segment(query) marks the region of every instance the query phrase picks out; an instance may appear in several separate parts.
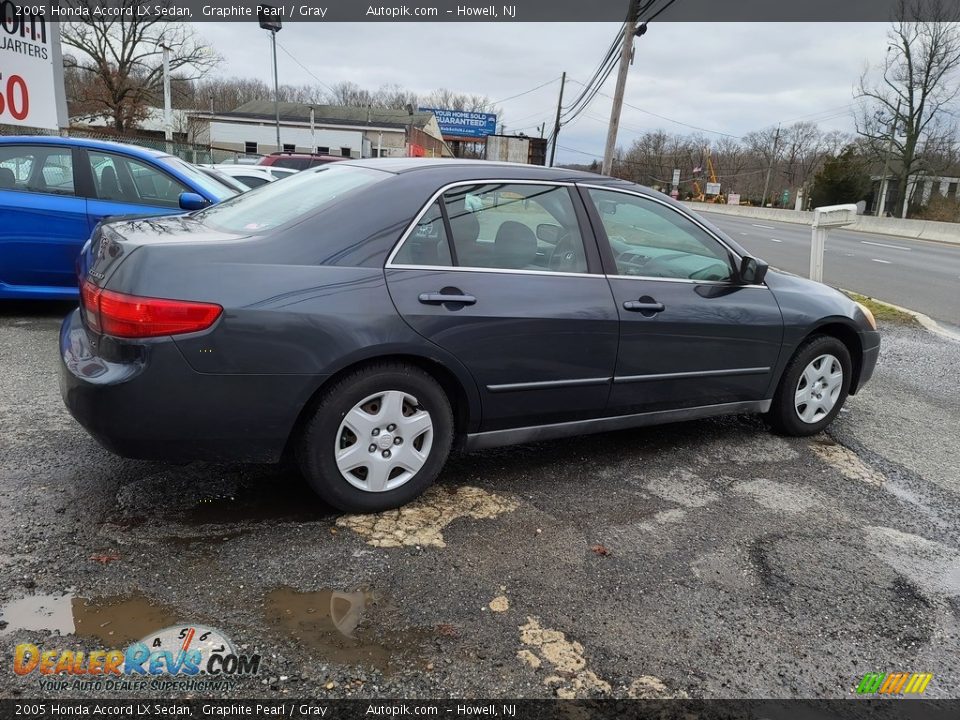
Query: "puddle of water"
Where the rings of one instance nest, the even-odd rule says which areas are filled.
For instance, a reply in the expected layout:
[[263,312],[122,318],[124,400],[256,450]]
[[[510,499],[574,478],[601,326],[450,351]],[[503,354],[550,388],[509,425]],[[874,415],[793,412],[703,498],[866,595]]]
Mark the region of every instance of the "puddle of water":
[[16,630],[57,631],[63,634],[73,633],[75,628],[72,610],[72,597],[68,595],[49,595],[39,594],[28,596],[11,601],[0,609],[0,618],[8,624],[0,631],[0,635],[10,633]]
[[183,518],[183,522],[193,525],[210,524],[230,524],[248,521],[310,522],[324,519],[332,515],[333,511],[302,483],[285,483],[276,485],[258,487],[256,491],[242,490],[235,495],[210,497],[202,500]]
[[153,603],[140,594],[95,600],[69,595],[50,595],[36,594],[12,601],[0,609],[0,616],[7,624],[0,634],[7,634],[16,630],[28,630],[54,632],[94,638],[111,647],[119,647],[144,637],[150,633],[176,623],[177,616],[170,608]]
[[414,660],[422,656],[422,647],[427,638],[427,632],[419,629],[403,631],[383,630],[363,624],[370,611],[376,604],[372,595],[365,592],[346,593],[329,590],[301,592],[285,586],[269,592],[265,601],[265,616],[269,625],[306,647],[325,660],[344,665],[364,665],[389,673],[401,659]]

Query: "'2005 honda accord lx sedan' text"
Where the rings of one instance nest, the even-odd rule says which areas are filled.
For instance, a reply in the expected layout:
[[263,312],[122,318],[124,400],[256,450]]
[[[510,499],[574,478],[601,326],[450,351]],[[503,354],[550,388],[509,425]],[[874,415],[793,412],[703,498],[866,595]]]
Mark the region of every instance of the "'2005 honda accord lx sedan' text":
[[455,160],[376,159],[328,164],[190,214],[101,224],[80,257],[81,304],[63,323],[60,340],[62,394],[73,416],[106,448],[128,457],[182,461],[194,459],[269,462],[294,455],[312,487],[331,505],[350,511],[376,511],[401,505],[422,493],[436,478],[453,447],[469,450],[731,413],[764,413],[777,432],[805,436],[820,432],[873,373],[881,343],[870,311],[824,285],[772,271],[714,227],[661,194],[620,180],[560,169]]

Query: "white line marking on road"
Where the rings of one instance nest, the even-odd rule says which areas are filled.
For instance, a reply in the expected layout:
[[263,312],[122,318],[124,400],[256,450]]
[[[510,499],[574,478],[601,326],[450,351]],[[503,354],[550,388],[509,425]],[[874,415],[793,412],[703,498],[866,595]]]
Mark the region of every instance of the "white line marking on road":
[[876,242],[866,241],[861,241],[862,244],[870,245],[896,249],[908,251],[912,251],[911,248],[890,244]]
[[760,224],[751,224],[755,227],[757,227],[767,229],[777,229],[773,226],[769,226]]
[[873,258],[872,261],[875,262],[885,264],[892,264],[892,262],[887,260]]
[[749,234],[750,233],[744,232],[741,231],[740,234],[745,236]]
[[770,238],[770,241],[773,242],[778,243],[782,243],[782,241],[778,239],[774,238]]

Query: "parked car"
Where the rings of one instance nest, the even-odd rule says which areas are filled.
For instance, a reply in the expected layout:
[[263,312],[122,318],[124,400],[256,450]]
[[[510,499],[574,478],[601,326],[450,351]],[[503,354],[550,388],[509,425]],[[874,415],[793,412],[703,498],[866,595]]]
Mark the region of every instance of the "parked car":
[[99,221],[108,216],[139,214],[168,214],[197,209],[235,195],[237,191],[203,174],[195,167],[174,156],[125,144],[64,137],[0,137],[0,216],[4,217],[0,233],[0,299],[68,299],[77,297],[76,261],[83,244]]
[[255,188],[270,182],[293,175],[299,171],[290,169],[271,166],[249,166],[225,164],[212,166],[214,169],[231,177],[249,189]]
[[258,165],[298,170],[302,170],[335,162],[339,162],[350,159],[346,157],[323,154],[314,154],[283,152],[275,152],[261,158]]
[[215,166],[213,166],[199,164],[194,167],[204,174],[209,176],[215,180],[232,188],[239,194],[252,189],[249,185],[245,184],[238,179],[233,177],[228,173],[223,172]]
[[[83,252],[81,308],[66,318],[61,335],[62,397],[75,418],[105,447],[124,456],[162,460],[276,461],[292,453],[313,488],[333,506],[349,511],[377,511],[407,503],[434,482],[453,446],[470,450],[733,413],[764,413],[777,431],[800,436],[821,432],[872,375],[881,342],[869,310],[825,285],[771,271],[721,231],[662,194],[624,181],[564,169],[453,160],[380,159],[329,164],[183,217],[102,224]],[[466,207],[468,194],[482,200],[477,211]],[[90,372],[94,358],[104,371]]]
[[241,165],[257,165],[262,157],[257,155],[248,156],[244,155],[242,156],[236,156],[225,159],[218,164]]

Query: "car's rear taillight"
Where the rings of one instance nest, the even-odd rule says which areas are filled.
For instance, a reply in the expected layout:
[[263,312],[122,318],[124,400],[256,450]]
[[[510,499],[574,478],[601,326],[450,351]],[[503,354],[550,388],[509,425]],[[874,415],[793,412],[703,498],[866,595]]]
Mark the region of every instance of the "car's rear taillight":
[[209,329],[222,313],[223,309],[220,305],[198,302],[135,296],[99,288],[86,279],[81,287],[81,300],[88,326],[94,331],[119,338],[146,338],[196,332]]

